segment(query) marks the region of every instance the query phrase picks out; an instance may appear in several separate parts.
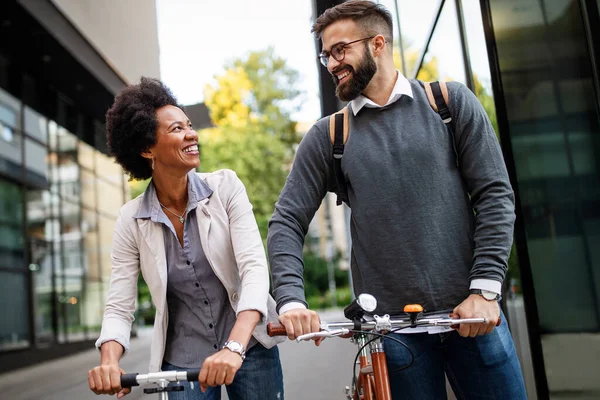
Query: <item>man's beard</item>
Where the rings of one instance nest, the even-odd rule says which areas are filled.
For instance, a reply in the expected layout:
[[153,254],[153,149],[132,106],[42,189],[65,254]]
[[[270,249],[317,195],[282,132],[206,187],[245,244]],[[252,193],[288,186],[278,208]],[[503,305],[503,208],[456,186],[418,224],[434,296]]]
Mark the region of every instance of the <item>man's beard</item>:
[[343,101],[352,101],[363,92],[377,71],[377,66],[367,46],[365,46],[365,50],[363,58],[355,70],[351,67],[352,73],[349,80],[341,85],[339,85],[339,81],[335,73],[332,75],[334,82],[336,85],[336,96]]

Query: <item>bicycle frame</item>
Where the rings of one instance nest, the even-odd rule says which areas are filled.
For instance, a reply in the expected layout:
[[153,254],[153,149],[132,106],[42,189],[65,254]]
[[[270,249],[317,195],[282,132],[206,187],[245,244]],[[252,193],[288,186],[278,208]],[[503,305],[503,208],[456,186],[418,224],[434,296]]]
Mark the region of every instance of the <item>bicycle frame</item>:
[[389,381],[387,363],[383,348],[382,337],[376,342],[369,344],[369,351],[366,346],[368,341],[367,334],[362,333],[357,335],[356,340],[357,344],[361,350],[359,358],[359,374],[354,389],[347,388],[346,394],[349,400],[358,400],[362,399],[367,400],[391,400],[391,390]]

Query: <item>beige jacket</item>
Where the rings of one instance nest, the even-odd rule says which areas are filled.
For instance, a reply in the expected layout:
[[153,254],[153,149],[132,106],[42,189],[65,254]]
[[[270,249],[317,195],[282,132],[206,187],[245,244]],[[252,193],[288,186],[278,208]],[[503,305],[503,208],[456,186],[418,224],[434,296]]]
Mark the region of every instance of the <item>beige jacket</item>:
[[[223,284],[228,294],[231,306],[236,313],[246,310],[258,310],[264,317],[252,335],[268,349],[284,339],[284,337],[272,338],[266,334],[266,322],[278,321],[273,298],[269,294],[269,280],[267,263],[263,245],[252,209],[243,184],[232,170],[220,170],[215,172],[198,174],[214,192],[210,197],[199,201],[196,213],[202,248],[214,272]],[[130,333],[136,305],[138,275],[140,270],[149,288],[156,310],[151,350],[149,371],[159,371],[163,359],[168,321],[168,310],[166,302],[167,269],[162,226],[147,219],[134,219],[142,200],[143,194],[125,204],[120,211],[113,237],[111,278],[101,333],[96,343],[97,349],[106,341],[115,340],[121,344],[127,353],[130,347]]]

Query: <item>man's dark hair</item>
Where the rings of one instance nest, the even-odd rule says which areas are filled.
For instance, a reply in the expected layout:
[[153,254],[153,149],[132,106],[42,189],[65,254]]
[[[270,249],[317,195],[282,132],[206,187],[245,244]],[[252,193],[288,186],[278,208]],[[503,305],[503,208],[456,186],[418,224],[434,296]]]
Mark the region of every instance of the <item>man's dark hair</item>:
[[371,1],[361,0],[350,0],[328,9],[316,19],[311,31],[317,38],[321,38],[323,31],[332,24],[341,20],[350,19],[357,23],[366,37],[382,34],[391,47],[393,43],[393,22],[391,14],[384,6]]
[[156,132],[158,125],[156,114],[157,109],[167,105],[172,105],[183,109],[183,106],[179,105],[171,90],[160,81],[154,78],[142,77],[139,84],[130,85],[121,90],[115,97],[113,104],[106,114],[107,143],[110,152],[132,179],[146,179],[152,176],[152,169],[148,161],[140,153],[146,151],[156,143]]

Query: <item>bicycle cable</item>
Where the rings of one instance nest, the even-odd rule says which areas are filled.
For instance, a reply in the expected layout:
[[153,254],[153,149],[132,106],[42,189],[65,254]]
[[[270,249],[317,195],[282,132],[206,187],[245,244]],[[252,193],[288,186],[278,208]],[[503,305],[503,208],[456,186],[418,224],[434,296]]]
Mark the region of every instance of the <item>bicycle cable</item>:
[[[374,341],[380,338],[384,338],[390,333],[394,333],[403,329],[411,327],[409,326],[398,328],[384,334],[371,332],[367,332],[355,330],[349,330],[349,332],[357,334],[363,334],[375,336],[374,338],[368,340],[365,344],[360,347],[354,360],[352,373],[353,377],[352,382],[352,388],[356,387],[357,378],[356,369],[357,362],[363,349],[368,345]],[[400,340],[396,338],[389,336],[388,339],[395,341],[401,344],[410,353],[411,358],[410,362],[406,365],[387,372],[388,374],[394,372],[398,372],[408,368],[413,365],[414,359],[414,354],[406,344]]]

